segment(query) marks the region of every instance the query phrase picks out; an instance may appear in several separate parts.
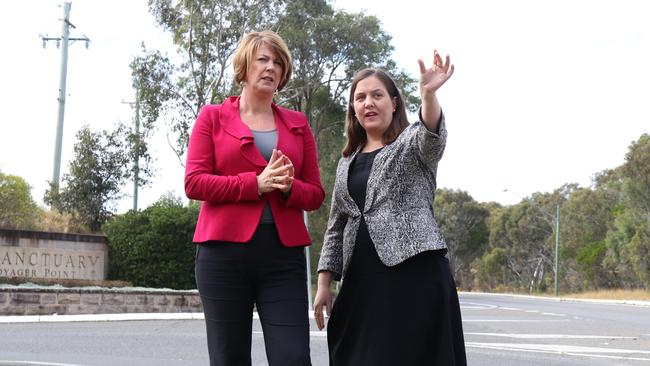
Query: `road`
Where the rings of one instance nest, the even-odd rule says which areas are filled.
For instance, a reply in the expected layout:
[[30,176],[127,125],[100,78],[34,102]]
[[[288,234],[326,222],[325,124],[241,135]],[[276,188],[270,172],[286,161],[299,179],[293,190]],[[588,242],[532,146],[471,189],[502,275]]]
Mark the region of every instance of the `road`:
[[547,366],[560,365],[592,365],[650,365],[650,307],[599,303],[560,301],[549,299],[478,294],[462,294],[461,301],[466,344],[470,365],[543,365]]
[[[534,365],[556,366],[650,365],[650,307],[615,304],[608,304],[501,295],[462,293],[460,297],[469,365],[483,366]],[[208,365],[203,320],[148,320],[144,321],[6,323],[0,323],[0,365],[57,365],[61,366],[84,365]],[[327,365],[326,333],[317,331],[314,325],[311,337],[312,358],[314,366]],[[259,322],[256,318],[253,333],[253,365],[266,365],[263,341]]]

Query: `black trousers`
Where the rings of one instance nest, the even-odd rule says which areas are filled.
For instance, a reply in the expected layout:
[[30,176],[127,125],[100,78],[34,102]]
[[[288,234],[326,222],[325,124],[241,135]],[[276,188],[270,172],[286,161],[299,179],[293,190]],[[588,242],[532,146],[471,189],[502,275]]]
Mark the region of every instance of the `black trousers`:
[[208,348],[211,366],[250,366],[251,360],[252,312],[255,303],[261,322],[269,366],[310,366],[308,305],[306,281],[306,267],[303,247],[287,248],[280,243],[274,224],[260,224],[249,243],[213,242],[197,245],[195,270],[197,285],[204,309],[207,333]]

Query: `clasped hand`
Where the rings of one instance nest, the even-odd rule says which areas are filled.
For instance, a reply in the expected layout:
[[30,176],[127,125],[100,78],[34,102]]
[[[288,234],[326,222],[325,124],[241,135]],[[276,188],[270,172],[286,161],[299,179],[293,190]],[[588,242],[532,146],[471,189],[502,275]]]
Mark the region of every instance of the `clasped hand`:
[[277,189],[286,194],[290,192],[294,178],[294,168],[290,159],[279,150],[273,149],[272,155],[265,169],[257,176],[258,192],[259,195],[270,192]]

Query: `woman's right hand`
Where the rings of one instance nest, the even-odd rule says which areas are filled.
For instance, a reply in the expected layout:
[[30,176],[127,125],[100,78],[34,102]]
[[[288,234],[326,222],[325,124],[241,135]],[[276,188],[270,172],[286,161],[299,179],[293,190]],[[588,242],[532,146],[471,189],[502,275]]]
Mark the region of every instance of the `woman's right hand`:
[[284,164],[284,160],[282,157],[282,153],[275,149],[273,149],[271,157],[267,165],[260,175],[257,176],[258,192],[259,195],[273,191],[275,189],[287,190],[291,185],[293,181],[293,177],[288,174],[293,168],[293,164]]
[[314,313],[315,321],[319,330],[323,330],[325,323],[323,312],[323,308],[324,306],[328,317],[330,316],[332,308],[333,302],[333,298],[332,293],[330,289],[331,278],[331,274],[326,272],[320,272],[319,275],[319,280],[318,287],[314,302]]

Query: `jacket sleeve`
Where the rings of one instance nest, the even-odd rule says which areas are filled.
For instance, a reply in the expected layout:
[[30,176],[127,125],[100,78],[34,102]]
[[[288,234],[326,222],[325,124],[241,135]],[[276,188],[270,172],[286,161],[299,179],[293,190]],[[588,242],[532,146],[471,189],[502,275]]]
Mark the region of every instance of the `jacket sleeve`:
[[312,131],[306,122],[302,134],[304,142],[303,160],[301,170],[300,177],[295,177],[292,185],[291,192],[286,202],[287,207],[301,209],[311,211],[318,209],[324,201],[325,193],[321,183],[318,161],[317,149]]
[[[343,270],[343,239],[345,227],[347,223],[348,217],[340,208],[337,202],[337,190],[341,188],[336,183],[332,196],[330,211],[327,228],[324,235],[322,248],[318,265],[318,272],[323,271],[333,272],[335,280],[340,280]],[[340,167],[341,161],[338,162]]]
[[192,131],[189,141],[185,173],[185,191],[188,198],[202,201],[221,202],[234,202],[259,200],[256,174],[254,171],[240,173],[236,175],[226,176],[214,174],[215,160],[215,149],[213,137],[213,127],[219,116],[219,106],[204,106],[200,112]]
[[421,111],[418,111],[419,120],[412,126],[415,130],[411,139],[410,140],[411,147],[416,151],[418,158],[423,164],[429,170],[435,174],[438,162],[441,160],[445,149],[447,136],[445,117],[443,113],[441,113],[438,130],[437,132],[430,131],[422,121]]

